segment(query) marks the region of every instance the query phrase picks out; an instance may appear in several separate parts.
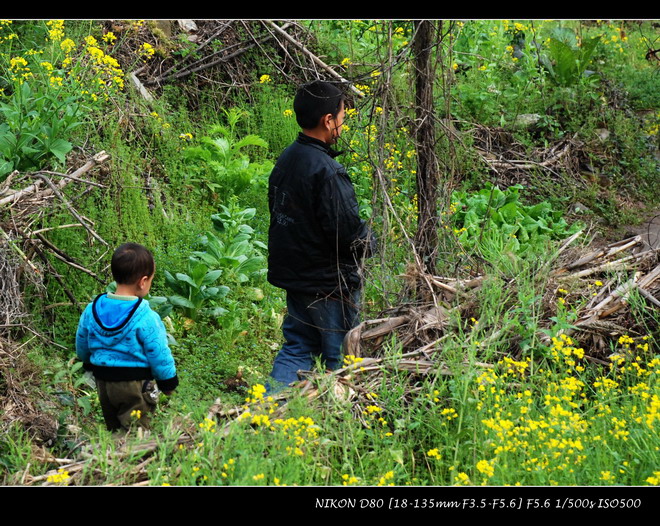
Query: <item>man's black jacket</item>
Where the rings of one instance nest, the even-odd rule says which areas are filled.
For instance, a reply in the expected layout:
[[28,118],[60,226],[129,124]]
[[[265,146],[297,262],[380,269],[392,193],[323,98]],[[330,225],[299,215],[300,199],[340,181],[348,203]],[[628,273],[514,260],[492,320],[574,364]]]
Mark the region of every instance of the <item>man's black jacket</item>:
[[270,212],[268,281],[272,284],[284,289],[302,293],[339,295],[360,288],[361,281],[358,269],[358,261],[369,252],[374,243],[373,237],[365,223],[359,217],[357,201],[352,184],[343,166],[333,159],[338,154],[323,142],[300,133],[296,141],[281,154],[270,176],[269,183],[269,206]]

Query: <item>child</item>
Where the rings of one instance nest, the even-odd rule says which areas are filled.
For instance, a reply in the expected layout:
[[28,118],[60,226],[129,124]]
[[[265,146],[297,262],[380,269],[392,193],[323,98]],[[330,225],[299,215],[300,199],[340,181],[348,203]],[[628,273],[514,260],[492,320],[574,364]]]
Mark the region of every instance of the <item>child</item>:
[[148,428],[150,415],[156,408],[160,388],[167,396],[179,385],[173,355],[168,346],[165,328],[158,314],[150,309],[149,302],[142,300],[149,292],[155,273],[155,263],[151,252],[139,244],[125,243],[114,252],[111,262],[111,270],[117,285],[116,293],[101,294],[83,311],[76,335],[76,351],[86,370],[91,370],[95,378],[104,419],[109,430],[128,429],[132,422],[137,422],[141,427]]

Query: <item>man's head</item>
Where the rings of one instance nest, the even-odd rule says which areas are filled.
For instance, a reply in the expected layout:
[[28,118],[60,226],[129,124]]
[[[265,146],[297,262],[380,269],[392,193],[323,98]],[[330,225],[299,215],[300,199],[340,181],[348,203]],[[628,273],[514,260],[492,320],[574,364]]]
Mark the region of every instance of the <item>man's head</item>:
[[150,251],[141,245],[134,243],[125,243],[118,247],[113,254],[111,262],[111,270],[118,287],[122,286],[122,288],[130,287],[134,290],[134,294],[143,297],[149,292],[155,273],[155,262],[153,256]]
[[344,119],[344,96],[341,90],[332,84],[319,80],[302,85],[298,90],[294,99],[293,107],[296,114],[296,120],[305,133],[320,139],[330,144],[334,144],[340,135]]

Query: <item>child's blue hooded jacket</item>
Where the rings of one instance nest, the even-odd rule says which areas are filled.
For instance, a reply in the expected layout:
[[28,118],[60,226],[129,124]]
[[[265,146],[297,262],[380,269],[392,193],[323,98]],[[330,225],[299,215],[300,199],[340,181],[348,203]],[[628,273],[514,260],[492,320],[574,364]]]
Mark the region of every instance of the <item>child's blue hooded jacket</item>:
[[84,311],[80,320],[76,336],[76,347],[77,355],[94,373],[95,377],[109,381],[118,381],[148,379],[155,379],[162,391],[172,391],[178,384],[175,363],[167,342],[166,330],[160,316],[150,308],[149,303],[141,299],[127,300],[101,293]]

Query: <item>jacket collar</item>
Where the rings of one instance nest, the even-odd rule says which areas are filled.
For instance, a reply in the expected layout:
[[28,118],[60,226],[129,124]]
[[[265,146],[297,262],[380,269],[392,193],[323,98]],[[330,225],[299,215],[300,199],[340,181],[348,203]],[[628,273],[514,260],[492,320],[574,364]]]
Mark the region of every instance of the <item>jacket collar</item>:
[[303,144],[307,144],[316,145],[320,147],[330,156],[334,158],[342,154],[343,152],[335,150],[329,145],[325,142],[315,138],[307,135],[300,131],[297,138],[297,142]]

